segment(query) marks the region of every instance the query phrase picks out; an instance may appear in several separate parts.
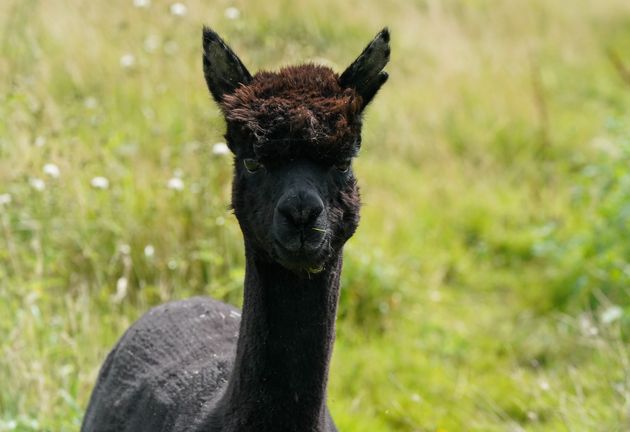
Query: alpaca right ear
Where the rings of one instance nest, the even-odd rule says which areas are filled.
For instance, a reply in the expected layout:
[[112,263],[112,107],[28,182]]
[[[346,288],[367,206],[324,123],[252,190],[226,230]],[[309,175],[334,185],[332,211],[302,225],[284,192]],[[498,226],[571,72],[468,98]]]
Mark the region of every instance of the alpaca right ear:
[[389,43],[390,39],[389,30],[385,27],[368,45],[354,62],[343,72],[339,78],[339,83],[342,87],[349,88],[353,88],[361,95],[363,102],[362,109],[366,107],[376,94],[380,88],[388,80],[388,74],[383,70],[390,58],[390,48]]
[[231,93],[242,84],[248,84],[253,78],[241,61],[225,42],[220,38],[218,34],[209,28],[204,26],[202,39],[203,47],[203,68],[206,81],[209,90],[215,100],[220,103],[225,95]]

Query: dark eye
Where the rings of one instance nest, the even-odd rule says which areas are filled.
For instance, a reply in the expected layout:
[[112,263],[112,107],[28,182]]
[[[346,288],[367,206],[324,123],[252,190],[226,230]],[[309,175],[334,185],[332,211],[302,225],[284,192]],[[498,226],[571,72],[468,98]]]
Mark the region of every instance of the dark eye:
[[248,172],[252,173],[257,171],[258,170],[262,167],[261,163],[254,159],[248,158],[250,159],[244,159],[244,165]]
[[335,167],[338,171],[344,173],[348,171],[351,165],[351,160],[349,159],[347,160],[346,160],[336,164]]

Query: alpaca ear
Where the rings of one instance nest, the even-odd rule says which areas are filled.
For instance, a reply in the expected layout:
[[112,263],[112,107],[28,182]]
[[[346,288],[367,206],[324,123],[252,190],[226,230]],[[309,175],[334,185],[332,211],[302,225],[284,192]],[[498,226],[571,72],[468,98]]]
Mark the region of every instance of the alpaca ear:
[[225,42],[218,35],[218,34],[209,28],[204,26],[202,39],[203,47],[203,65],[204,73],[208,88],[214,99],[220,103],[224,95],[232,93],[239,85],[249,83],[253,78],[241,61]]
[[353,88],[360,94],[363,100],[363,108],[369,104],[380,88],[388,80],[388,74],[382,70],[388,62],[390,57],[390,48],[389,43],[390,37],[388,28],[384,28],[368,45],[354,62],[343,72],[339,78],[339,82],[342,87]]

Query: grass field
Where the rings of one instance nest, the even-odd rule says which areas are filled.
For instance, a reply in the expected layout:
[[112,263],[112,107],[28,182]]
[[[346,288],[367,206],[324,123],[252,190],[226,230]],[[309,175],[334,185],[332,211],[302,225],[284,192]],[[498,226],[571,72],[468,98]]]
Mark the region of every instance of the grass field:
[[222,34],[252,71],[306,60],[324,63],[341,71],[385,24],[393,31],[389,81],[367,112],[362,153],[356,164],[364,202],[361,227],[346,249],[338,330],[329,392],[330,407],[341,431],[628,431],[630,424],[630,3],[626,0],[421,0],[185,1],[182,8],[167,1],[4,0],[0,2],[0,431],[77,431],[100,364],[121,333],[151,305],[204,293],[239,304],[243,273],[241,233],[228,210],[231,158],[213,151],[225,128],[218,110],[208,96],[201,69],[200,48],[201,24],[208,24]]

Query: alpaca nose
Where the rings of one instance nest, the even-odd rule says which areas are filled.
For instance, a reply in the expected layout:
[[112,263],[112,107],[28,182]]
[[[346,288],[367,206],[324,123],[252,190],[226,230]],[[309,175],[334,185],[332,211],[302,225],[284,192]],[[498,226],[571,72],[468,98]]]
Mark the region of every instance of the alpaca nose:
[[285,220],[289,224],[294,228],[300,229],[315,225],[317,219],[324,209],[323,203],[320,197],[316,194],[312,192],[304,191],[284,197],[279,203],[277,208],[278,212]]

